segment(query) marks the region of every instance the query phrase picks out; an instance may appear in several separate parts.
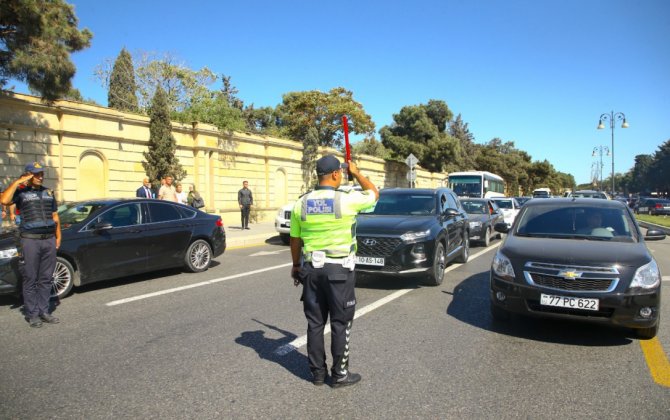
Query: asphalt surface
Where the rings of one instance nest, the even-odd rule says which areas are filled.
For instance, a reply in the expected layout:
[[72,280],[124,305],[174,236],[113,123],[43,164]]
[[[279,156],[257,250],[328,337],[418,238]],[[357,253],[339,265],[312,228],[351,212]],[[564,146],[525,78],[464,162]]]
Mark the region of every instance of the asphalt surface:
[[[297,289],[291,284],[289,250],[270,231],[259,246],[251,246],[262,229],[236,232],[248,242],[234,245],[232,233],[228,249],[207,272],[194,274],[172,270],[81,287],[55,307],[61,323],[32,330],[22,318],[17,300],[0,297],[0,349],[4,350],[0,367],[0,402],[3,418],[508,418],[670,418],[670,388],[654,382],[639,340],[624,331],[581,324],[516,318],[506,325],[493,324],[488,309],[488,269],[498,240],[486,249],[473,247],[470,263],[449,266],[443,285],[424,288],[414,280],[365,278],[357,284],[358,316],[353,325],[351,370],[363,374],[362,382],[350,388],[314,387],[309,381],[305,346],[300,344],[307,329]],[[664,272],[670,274],[670,239],[649,244]],[[670,322],[664,322],[657,338],[667,353],[670,348]],[[663,319],[670,319],[670,297],[663,295]]]

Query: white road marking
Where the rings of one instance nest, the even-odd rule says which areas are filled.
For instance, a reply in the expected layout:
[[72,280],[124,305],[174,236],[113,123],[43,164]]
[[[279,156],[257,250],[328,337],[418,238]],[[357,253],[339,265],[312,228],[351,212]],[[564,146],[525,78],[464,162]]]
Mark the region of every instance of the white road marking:
[[107,303],[106,306],[114,306],[145,299],[189,289],[212,284],[255,274],[267,271],[288,267],[292,265],[292,263],[287,263],[262,269],[241,273],[229,276],[183,286],[146,294],[118,300]]
[[283,252],[290,251],[290,249],[281,249],[283,250],[273,251],[262,251],[252,254],[249,255],[252,257],[258,256],[275,255]]
[[[355,311],[354,320],[412,291],[418,289],[401,289],[360,309]],[[274,353],[280,356],[283,356],[307,344],[307,336],[303,335],[288,343],[277,348]],[[496,244],[484,249],[476,254],[470,256],[470,260],[477,258],[492,249],[498,247],[498,244]],[[453,264],[445,269],[445,274],[463,265],[464,264]],[[324,327],[324,335],[330,334],[331,330],[329,324]]]

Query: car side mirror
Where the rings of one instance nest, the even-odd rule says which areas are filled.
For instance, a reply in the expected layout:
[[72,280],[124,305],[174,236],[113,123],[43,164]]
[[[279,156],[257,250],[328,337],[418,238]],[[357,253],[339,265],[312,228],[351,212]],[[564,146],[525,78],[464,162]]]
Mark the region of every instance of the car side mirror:
[[645,236],[644,235],[644,240],[655,241],[663,240],[667,237],[664,231],[657,229],[648,229]]
[[108,222],[99,222],[101,223],[96,223],[93,227],[96,232],[98,231],[102,231],[112,229],[112,224]]
[[451,208],[447,208],[443,213],[443,215],[449,218],[455,217],[461,214],[458,211],[458,210]]
[[507,234],[508,233],[510,229],[506,222],[499,222],[494,225],[494,230],[498,232]]

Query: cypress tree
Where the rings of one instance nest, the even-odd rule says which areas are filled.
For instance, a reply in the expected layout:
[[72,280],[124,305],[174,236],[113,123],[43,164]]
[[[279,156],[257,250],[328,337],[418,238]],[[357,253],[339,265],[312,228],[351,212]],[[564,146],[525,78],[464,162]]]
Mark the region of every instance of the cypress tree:
[[110,76],[108,96],[108,107],[124,111],[137,112],[139,111],[137,95],[136,97],[137,86],[135,82],[134,69],[131,57],[124,47],[120,53],[115,62]]
[[317,129],[314,127],[309,127],[303,140],[303,153],[301,166],[305,191],[308,191],[314,188],[315,177],[314,173],[316,166],[319,139]]
[[159,85],[156,90],[149,110],[150,122],[150,136],[148,144],[148,151],[143,153],[145,160],[142,164],[148,177],[155,182],[155,187],[158,187],[157,181],[162,178],[169,175],[174,177],[175,181],[183,179],[186,175],[176,155],[176,141],[171,132],[171,124],[166,93]]

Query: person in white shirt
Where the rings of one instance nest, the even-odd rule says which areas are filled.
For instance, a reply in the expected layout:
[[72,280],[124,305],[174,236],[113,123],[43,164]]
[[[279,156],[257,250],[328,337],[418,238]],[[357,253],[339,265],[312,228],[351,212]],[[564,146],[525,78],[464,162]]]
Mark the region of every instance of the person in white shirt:
[[183,204],[187,204],[188,193],[183,192],[183,187],[181,183],[176,184],[176,194],[177,202]]

